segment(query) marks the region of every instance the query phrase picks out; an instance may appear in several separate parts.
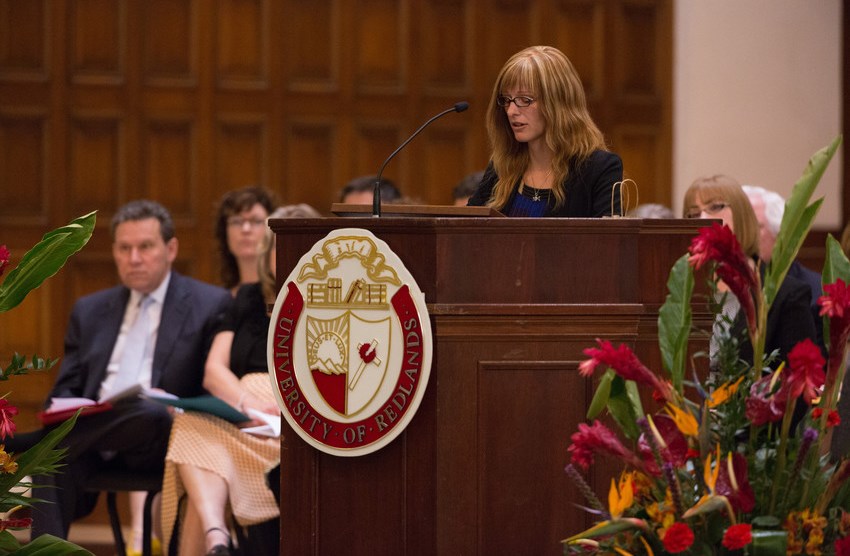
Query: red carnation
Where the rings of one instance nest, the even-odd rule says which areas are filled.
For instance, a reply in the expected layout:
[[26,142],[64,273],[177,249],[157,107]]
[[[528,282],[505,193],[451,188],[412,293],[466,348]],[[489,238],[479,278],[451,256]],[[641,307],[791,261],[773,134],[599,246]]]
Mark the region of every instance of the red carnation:
[[729,550],[739,550],[752,542],[752,528],[750,524],[737,524],[729,527],[725,533],[722,541],[722,545]]
[[850,536],[844,537],[835,541],[834,546],[835,552],[835,556],[850,556]]
[[680,553],[689,549],[693,544],[695,537],[693,532],[687,524],[679,522],[672,524],[667,530],[662,541],[666,551],[672,554]]
[[0,245],[0,275],[1,277],[9,263],[10,257],[10,253],[6,246],[7,245]]

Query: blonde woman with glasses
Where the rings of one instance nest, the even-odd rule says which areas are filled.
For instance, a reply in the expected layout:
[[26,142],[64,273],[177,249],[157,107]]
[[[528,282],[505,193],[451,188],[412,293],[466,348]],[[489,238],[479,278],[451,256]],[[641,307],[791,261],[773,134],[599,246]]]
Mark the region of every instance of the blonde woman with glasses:
[[590,116],[583,87],[575,68],[562,52],[552,46],[533,46],[520,51],[509,59],[500,71],[493,89],[487,113],[487,130],[492,151],[490,162],[479,187],[467,204],[474,206],[490,206],[510,216],[525,217],[601,217],[620,213],[619,193],[615,195],[615,183],[622,181],[623,167],[619,156],[606,150],[603,135]]
[[[685,193],[683,204],[683,214],[685,218],[718,219],[734,233],[744,253],[750,257],[754,268],[762,266],[759,256],[759,224],[749,199],[738,182],[732,177],[720,174],[696,179]],[[785,358],[794,345],[807,337],[816,343],[817,337],[814,319],[809,309],[811,290],[805,283],[790,276],[786,276],[768,313],[765,354],[778,353],[771,365],[775,369]],[[753,353],[746,330],[746,320],[739,310],[741,305],[725,284],[721,280],[718,284],[717,302],[723,302],[720,319],[727,318],[732,323],[728,333],[740,338],[740,358],[752,364]],[[718,321],[710,345],[710,355],[714,364],[717,335],[722,333],[727,326]]]

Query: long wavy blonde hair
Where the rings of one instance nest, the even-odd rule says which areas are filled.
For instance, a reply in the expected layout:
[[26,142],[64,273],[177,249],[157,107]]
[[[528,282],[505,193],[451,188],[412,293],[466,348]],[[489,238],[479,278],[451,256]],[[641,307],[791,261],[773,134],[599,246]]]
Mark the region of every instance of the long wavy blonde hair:
[[500,209],[506,205],[514,185],[521,179],[529,164],[528,145],[515,140],[505,109],[497,105],[497,98],[507,90],[520,89],[531,91],[545,122],[545,142],[554,153],[553,168],[554,183],[553,190],[556,207],[563,206],[566,197],[563,185],[569,174],[571,164],[580,164],[596,150],[606,148],[603,135],[590,116],[583,86],[574,66],[559,49],[549,46],[531,46],[513,55],[501,69],[491,94],[487,116],[487,130],[492,150],[491,159],[498,178],[488,205]]

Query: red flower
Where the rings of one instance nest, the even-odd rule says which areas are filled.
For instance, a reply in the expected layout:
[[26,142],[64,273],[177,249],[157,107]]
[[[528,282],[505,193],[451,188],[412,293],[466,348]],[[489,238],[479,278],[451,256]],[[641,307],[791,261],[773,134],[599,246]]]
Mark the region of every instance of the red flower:
[[654,373],[640,362],[636,355],[623,343],[616,350],[609,341],[597,339],[598,348],[587,348],[583,352],[592,359],[586,360],[579,365],[579,372],[586,377],[591,376],[598,365],[603,364],[612,369],[622,378],[652,387],[666,399],[671,391],[670,385],[661,379]]
[[16,426],[12,418],[18,414],[18,408],[12,405],[4,398],[0,398],[0,440],[4,439],[7,437],[14,437],[14,433],[16,430]]
[[724,281],[740,303],[745,315],[751,332],[755,330],[756,324],[755,304],[753,298],[752,292],[756,288],[757,280],[754,268],[750,261],[741,248],[739,243],[731,229],[724,225],[714,223],[709,227],[702,227],[697,237],[693,239],[689,248],[690,253],[689,262],[697,270],[708,262],[716,262],[715,271],[720,279]]
[[571,436],[572,443],[567,450],[572,453],[571,462],[587,470],[593,462],[593,453],[604,453],[612,455],[638,468],[642,468],[640,460],[629,450],[623,445],[613,432],[596,419],[591,426],[580,422],[578,431]]
[[783,383],[783,389],[786,389],[786,395],[792,398],[796,398],[802,395],[807,404],[811,405],[813,399],[819,397],[819,389],[823,386],[825,378],[823,367],[825,362],[818,347],[809,339],[807,338],[794,346],[788,354],[788,360],[790,369]]
[[752,542],[751,524],[737,524],[729,527],[725,533],[722,542],[722,546],[730,550],[739,550]]
[[839,348],[845,345],[850,335],[850,288],[841,278],[834,283],[823,286],[824,295],[819,298],[818,302],[821,306],[820,316],[827,316],[830,320],[830,359],[828,367],[830,376],[826,380],[831,384],[835,381],[835,376],[842,362],[843,350]]
[[755,496],[752,488],[748,481],[747,459],[741,453],[732,453],[731,461],[727,458],[719,462],[719,472],[714,492],[718,495],[726,496],[733,508],[746,513],[752,511],[755,505]]
[[[839,413],[835,410],[831,410],[827,416],[827,420],[826,427],[829,428],[839,425],[841,421]],[[819,407],[812,409],[812,418],[815,420],[819,420],[823,413],[823,409]]]
[[0,520],[0,531],[7,529],[23,529],[31,527],[32,523],[32,518],[16,518],[4,520]]
[[10,258],[10,253],[6,246],[7,245],[0,245],[0,277],[4,272],[6,267],[8,266]]
[[835,556],[850,556],[850,536],[837,539],[834,544]]
[[695,538],[694,534],[687,524],[680,522],[676,522],[667,529],[662,542],[666,551],[672,554],[684,552],[692,546]]

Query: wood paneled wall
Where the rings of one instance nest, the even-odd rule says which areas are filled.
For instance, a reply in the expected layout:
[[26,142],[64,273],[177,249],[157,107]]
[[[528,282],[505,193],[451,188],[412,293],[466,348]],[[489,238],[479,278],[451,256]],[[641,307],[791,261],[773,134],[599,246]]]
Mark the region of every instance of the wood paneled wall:
[[[0,362],[12,351],[60,355],[65,323],[75,298],[116,282],[110,251],[109,221],[116,208],[132,198],[147,197],[163,202],[175,215],[180,243],[178,269],[214,283],[217,273],[211,220],[217,199],[227,190],[249,184],[263,184],[277,191],[283,203],[306,202],[326,212],[343,183],[357,175],[375,173],[387,155],[427,118],[463,99],[470,102],[470,111],[442,118],[409,145],[384,171],[409,196],[430,204],[450,204],[452,187],[466,174],[485,167],[489,155],[483,117],[495,75],[509,55],[532,43],[557,45],[573,60],[585,84],[593,114],[614,150],[623,156],[626,175],[639,183],[642,201],[670,202],[671,148],[672,1],[663,0],[0,0],[0,244],[9,244],[15,263],[45,232],[91,210],[99,210],[95,238],[63,270],[13,312],[0,315]],[[55,371],[47,375],[16,378],[9,384],[15,402],[26,406],[20,426],[34,425],[32,410],[41,403]]]

